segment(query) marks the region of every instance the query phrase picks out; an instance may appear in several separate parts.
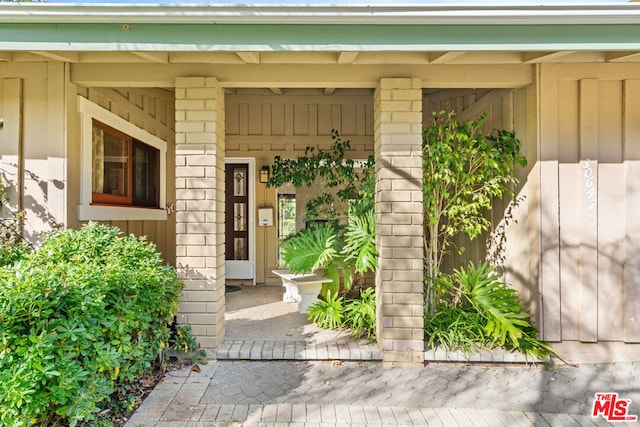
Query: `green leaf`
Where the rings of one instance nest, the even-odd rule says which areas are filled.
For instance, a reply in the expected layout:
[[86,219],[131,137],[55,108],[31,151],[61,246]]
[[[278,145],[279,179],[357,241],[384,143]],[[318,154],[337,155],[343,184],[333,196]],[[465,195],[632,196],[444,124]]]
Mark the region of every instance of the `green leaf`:
[[375,244],[375,216],[372,209],[362,216],[350,218],[345,235],[346,239],[346,244],[341,252],[345,257],[345,262],[353,260],[355,263],[355,271],[359,273],[364,273],[368,271],[375,271],[378,265],[377,260],[378,253]]
[[336,242],[336,233],[333,227],[327,224],[321,224],[299,232],[286,240],[283,244],[283,258],[285,264],[293,274],[302,273],[309,273],[320,268],[325,267],[337,256],[338,252],[334,246]]

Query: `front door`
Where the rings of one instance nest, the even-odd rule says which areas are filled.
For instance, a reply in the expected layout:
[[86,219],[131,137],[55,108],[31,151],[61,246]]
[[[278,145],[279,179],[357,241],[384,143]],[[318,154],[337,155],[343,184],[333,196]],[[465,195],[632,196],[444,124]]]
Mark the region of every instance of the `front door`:
[[252,162],[241,162],[236,160],[228,159],[225,168],[225,250],[226,254],[225,271],[226,277],[230,279],[251,279],[255,285],[254,262],[254,244],[253,227],[254,223],[253,216],[253,201],[252,192],[253,166]]

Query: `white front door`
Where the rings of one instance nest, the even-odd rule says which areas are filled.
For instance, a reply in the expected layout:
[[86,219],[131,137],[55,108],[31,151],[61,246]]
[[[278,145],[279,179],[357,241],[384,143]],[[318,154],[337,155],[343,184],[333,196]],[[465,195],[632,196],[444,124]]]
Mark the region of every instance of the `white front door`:
[[225,254],[225,276],[229,279],[240,279],[251,280],[256,285],[255,266],[255,159],[249,158],[227,158],[225,162]]

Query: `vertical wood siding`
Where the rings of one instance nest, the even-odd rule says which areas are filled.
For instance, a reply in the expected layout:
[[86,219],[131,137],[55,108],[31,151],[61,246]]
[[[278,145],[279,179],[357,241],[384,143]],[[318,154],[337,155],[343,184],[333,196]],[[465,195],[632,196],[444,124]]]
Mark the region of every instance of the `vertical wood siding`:
[[540,91],[541,213],[541,239],[543,243],[541,288],[543,293],[543,338],[552,341],[577,341],[586,342],[611,341],[640,342],[640,295],[639,230],[640,184],[640,85],[635,78],[640,70],[637,65],[612,66],[605,64],[580,68],[572,64],[560,65],[543,65],[540,69]]

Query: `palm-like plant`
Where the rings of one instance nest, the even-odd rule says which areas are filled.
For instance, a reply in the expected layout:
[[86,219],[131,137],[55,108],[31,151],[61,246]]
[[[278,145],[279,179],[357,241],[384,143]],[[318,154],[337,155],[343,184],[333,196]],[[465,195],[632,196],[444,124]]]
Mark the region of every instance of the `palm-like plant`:
[[333,293],[329,290],[326,295],[324,300],[318,300],[312,305],[308,309],[309,318],[318,326],[325,329],[340,329],[343,324],[344,298],[337,295],[337,293]]
[[[492,267],[486,262],[477,266],[470,262],[466,270],[463,268],[455,271],[451,277],[443,277],[438,281],[449,294],[453,293],[458,298],[457,302],[447,304],[445,308],[449,311],[453,308],[456,315],[451,317],[451,325],[439,325],[438,329],[453,329],[462,319],[468,327],[470,319],[484,330],[484,334],[474,333],[475,339],[487,339],[486,343],[480,343],[490,347],[497,345],[504,346],[515,349],[526,355],[541,357],[552,355],[560,356],[553,348],[535,337],[537,330],[530,324],[528,315],[519,301],[516,291],[501,280],[499,275],[493,271]],[[434,328],[433,320],[443,321],[436,316],[429,317],[425,327],[427,331]],[[475,316],[469,317],[466,313],[478,313],[481,317]]]
[[356,277],[369,271],[375,271],[377,267],[377,252],[375,246],[375,217],[372,211],[360,217],[351,218],[347,227],[337,227],[327,223],[318,224],[301,231],[286,239],[283,243],[283,257],[285,265],[293,273],[310,273],[319,269],[324,269],[324,275],[333,280],[330,284],[323,285],[322,295],[326,297],[328,290],[337,295],[342,287],[348,291],[351,287]]

